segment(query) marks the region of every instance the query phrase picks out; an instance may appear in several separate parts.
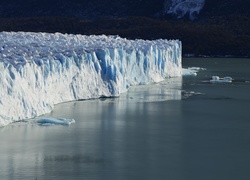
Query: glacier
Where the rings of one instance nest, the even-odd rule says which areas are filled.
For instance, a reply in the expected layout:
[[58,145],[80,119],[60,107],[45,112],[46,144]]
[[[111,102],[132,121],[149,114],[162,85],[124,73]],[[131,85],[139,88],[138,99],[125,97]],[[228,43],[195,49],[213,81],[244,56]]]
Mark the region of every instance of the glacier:
[[57,33],[8,32],[0,32],[0,127],[13,122],[31,118],[51,112],[55,104],[77,100],[94,98],[118,96],[122,93],[126,92],[130,86],[158,82],[170,77],[181,76],[182,72],[181,57],[181,41],[177,40],[165,40],[161,39],[149,41],[150,40],[131,40],[114,35],[110,36],[102,35],[93,35],[89,36]]

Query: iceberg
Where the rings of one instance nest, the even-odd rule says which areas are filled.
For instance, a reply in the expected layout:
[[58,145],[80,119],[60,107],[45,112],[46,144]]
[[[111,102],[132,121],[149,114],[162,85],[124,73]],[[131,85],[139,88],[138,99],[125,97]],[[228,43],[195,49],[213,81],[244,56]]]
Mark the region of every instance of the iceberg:
[[227,76],[227,77],[220,78],[219,76],[212,76],[212,79],[209,81],[212,83],[232,83],[233,78],[232,80],[232,78]]
[[69,125],[76,122],[75,121],[74,119],[56,118],[42,118],[35,121],[38,122],[36,123],[43,125]]
[[6,125],[12,122],[31,118],[51,112],[56,104],[69,101],[94,98],[118,96],[122,93],[126,92],[130,86],[158,82],[170,77],[181,76],[182,72],[181,57],[181,42],[178,40],[166,40],[160,39],[151,41],[145,40],[129,40],[118,36],[94,35],[89,36],[68,34],[54,33],[8,32],[0,32],[0,126]]

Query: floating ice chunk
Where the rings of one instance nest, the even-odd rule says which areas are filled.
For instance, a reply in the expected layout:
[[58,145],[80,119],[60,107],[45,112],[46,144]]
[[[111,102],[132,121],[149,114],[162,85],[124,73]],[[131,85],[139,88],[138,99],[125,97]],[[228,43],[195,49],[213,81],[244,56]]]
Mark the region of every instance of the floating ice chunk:
[[182,91],[182,99],[188,99],[190,97],[197,95],[204,95],[204,93],[191,91]]
[[44,125],[69,125],[76,122],[75,121],[74,119],[56,118],[43,118],[41,119],[36,120],[37,123]]
[[206,68],[198,67],[188,67],[189,70],[199,71],[202,70],[206,70]]
[[196,70],[188,69],[183,68],[182,71],[182,76],[197,76],[197,71]]
[[218,76],[212,76],[212,79],[209,81],[212,83],[231,83],[233,79],[231,77],[227,77],[221,78]]
[[206,70],[206,68],[196,67],[189,67],[187,68],[183,68],[182,71],[182,75],[185,76],[197,76],[197,72],[202,70]]
[[184,69],[183,67],[182,72],[182,76],[197,76],[197,72],[192,70]]

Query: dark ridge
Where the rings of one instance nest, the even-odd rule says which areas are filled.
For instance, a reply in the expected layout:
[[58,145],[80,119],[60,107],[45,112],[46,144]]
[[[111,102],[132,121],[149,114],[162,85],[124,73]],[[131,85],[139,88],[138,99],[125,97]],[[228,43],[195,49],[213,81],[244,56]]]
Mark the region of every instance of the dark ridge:
[[250,57],[250,33],[249,29],[250,25],[250,0],[206,0],[203,9],[194,21],[190,21],[187,16],[182,19],[177,19],[172,15],[164,14],[164,10],[168,9],[172,2],[171,0],[118,0],[114,1],[108,0],[73,0],[69,1],[63,0],[0,0],[0,31],[21,31],[44,32],[55,32],[79,34],[86,34],[84,35],[96,34],[119,35],[131,39],[141,38],[150,40],[159,38],[170,39],[180,39],[183,43],[183,56],[190,56],[242,57]]
[[85,19],[73,17],[42,17],[20,18],[0,18],[0,31],[20,31],[43,32],[48,32],[52,33],[56,32],[89,35],[94,34],[98,35],[102,34],[111,35],[118,35],[130,39],[146,39],[150,40],[157,39],[180,39],[183,43],[183,54],[188,55],[197,56],[201,55],[208,56],[216,56],[221,57],[225,56],[230,57],[250,57],[250,32],[249,30],[250,18],[245,16],[228,16],[212,17],[204,23],[203,21],[197,22],[183,20],[175,21],[177,20],[158,19],[143,17],[137,17],[133,16],[134,17]]

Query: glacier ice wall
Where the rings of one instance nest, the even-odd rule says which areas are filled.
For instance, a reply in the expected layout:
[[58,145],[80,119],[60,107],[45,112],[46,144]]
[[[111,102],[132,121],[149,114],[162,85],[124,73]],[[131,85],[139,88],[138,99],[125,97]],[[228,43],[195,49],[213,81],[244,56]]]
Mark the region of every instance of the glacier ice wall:
[[54,105],[63,102],[82,99],[96,98],[104,96],[118,96],[122,93],[126,92],[131,85],[145,84],[154,82],[158,82],[168,77],[181,76],[181,42],[177,40],[171,40],[169,41],[160,39],[152,41],[140,40],[129,40],[115,36],[90,36],[63,34],[57,33],[53,34],[45,33],[5,32],[0,32],[0,127],[11,122],[34,117],[52,111]]

